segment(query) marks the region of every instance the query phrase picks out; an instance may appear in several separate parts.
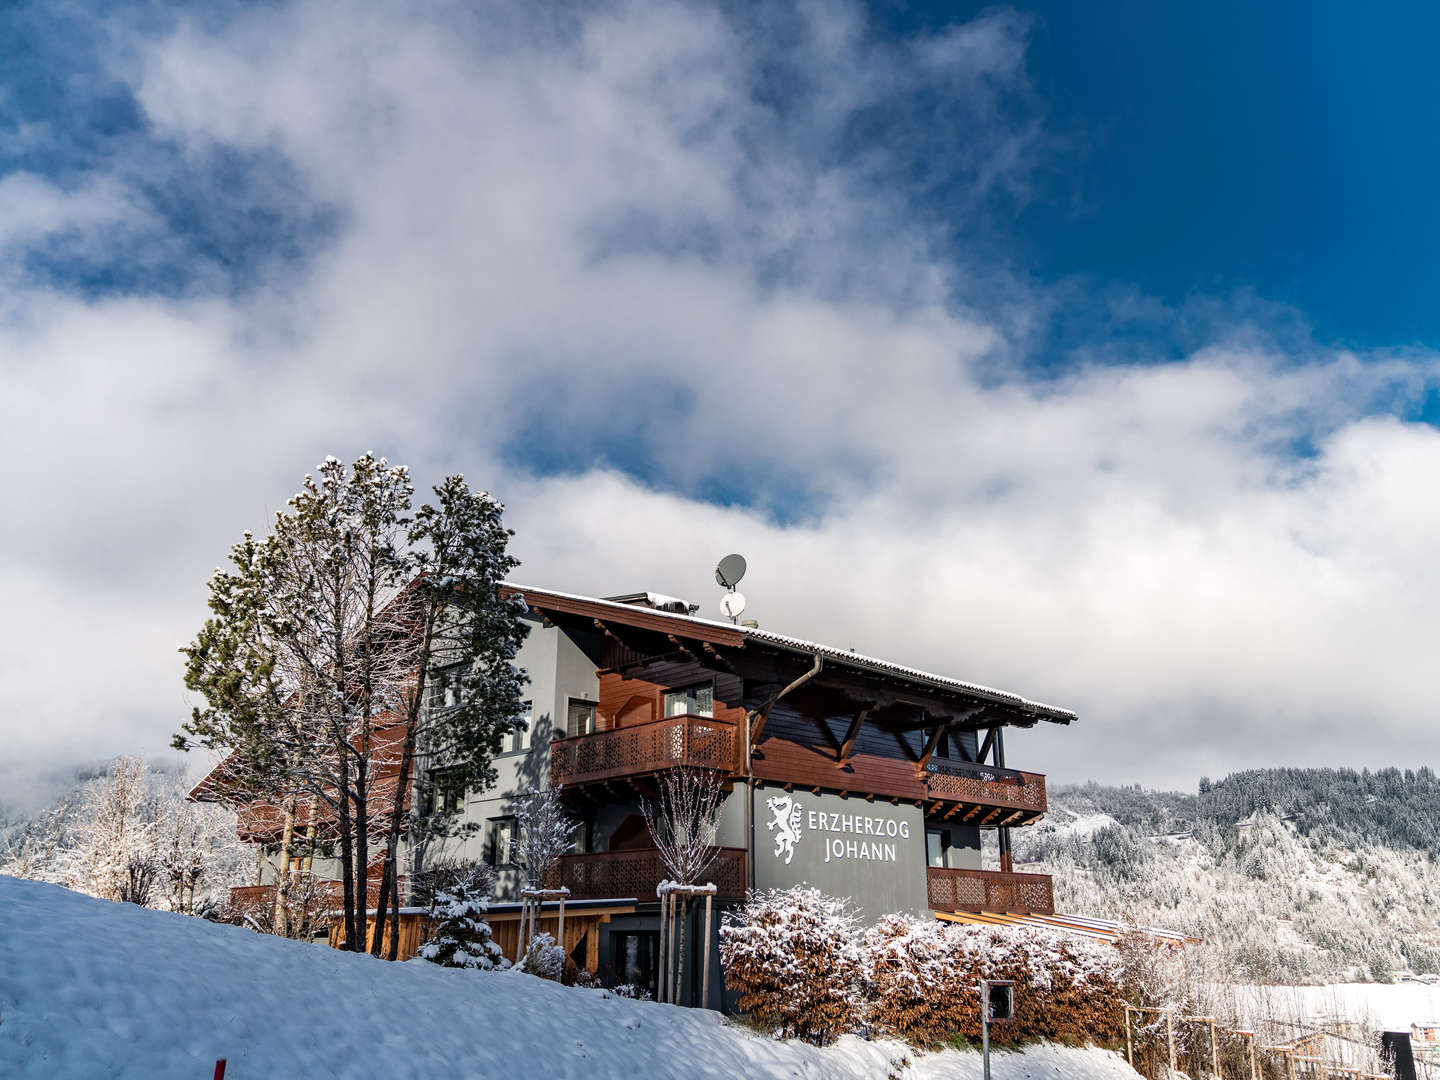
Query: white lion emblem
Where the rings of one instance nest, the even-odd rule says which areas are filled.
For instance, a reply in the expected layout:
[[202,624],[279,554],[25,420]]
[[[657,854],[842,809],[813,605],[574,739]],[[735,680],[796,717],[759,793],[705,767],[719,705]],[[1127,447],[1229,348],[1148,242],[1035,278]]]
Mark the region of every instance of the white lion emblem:
[[778,858],[783,855],[785,864],[789,865],[793,857],[794,845],[800,839],[802,810],[789,795],[773,797],[767,800],[767,805],[774,817],[767,827],[772,831],[779,830],[776,840],[775,854]]

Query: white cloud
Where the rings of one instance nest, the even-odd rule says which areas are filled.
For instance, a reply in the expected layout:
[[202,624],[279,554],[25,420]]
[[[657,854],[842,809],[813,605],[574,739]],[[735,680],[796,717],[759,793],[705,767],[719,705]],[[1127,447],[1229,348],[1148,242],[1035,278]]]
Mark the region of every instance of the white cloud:
[[[1,715],[18,765],[162,746],[185,715],[175,651],[203,619],[203,581],[243,528],[260,528],[315,460],[375,448],[431,477],[455,468],[507,498],[527,581],[601,593],[649,586],[712,602],[711,562],[732,548],[747,553],[752,611],[766,624],[1079,707],[1081,726],[1015,738],[1010,757],[1066,778],[1182,782],[1254,763],[1401,763],[1435,754],[1424,673],[1440,610],[1429,562],[1440,520],[1420,494],[1440,455],[1435,431],[1395,419],[1435,376],[1435,358],[1288,352],[1237,324],[1182,361],[1152,366],[1085,366],[1056,377],[1027,376],[1023,346],[1050,299],[1001,271],[948,253],[906,182],[919,153],[906,104],[950,100],[944,143],[973,213],[997,192],[1023,193],[1048,144],[1024,74],[1025,21],[1002,12],[905,48],[875,45],[854,10],[826,6],[749,26],[688,4],[630,2],[578,19],[443,7],[431,16],[313,4],[246,12],[230,23],[136,43],[134,76],[149,119],[189,155],[228,145],[280,154],[312,198],[338,207],[340,231],[303,266],[238,299],[81,299],[19,285],[0,310],[0,429],[12,468],[0,541],[8,624],[0,638]],[[97,183],[104,214],[34,187],[43,220],[82,230],[127,214],[123,175]],[[697,498],[727,476],[793,521]],[[516,462],[527,451],[566,461],[566,476],[537,478]],[[875,133],[856,143],[850,129],[863,116]]]

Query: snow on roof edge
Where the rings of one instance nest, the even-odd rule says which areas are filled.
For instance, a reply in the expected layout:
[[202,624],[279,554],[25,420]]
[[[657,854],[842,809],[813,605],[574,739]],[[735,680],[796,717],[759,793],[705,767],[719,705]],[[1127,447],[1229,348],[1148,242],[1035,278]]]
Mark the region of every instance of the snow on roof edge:
[[[882,659],[770,631],[665,611],[645,609],[647,614],[731,631],[756,640],[811,655],[819,655],[857,668],[873,670],[931,683],[947,689],[956,689],[1020,708],[1044,718],[1067,724],[1078,720],[1078,714],[1072,710],[1032,700],[1008,691],[935,674]],[[634,606],[592,597],[506,581],[501,583],[502,587],[615,608],[620,611],[635,611]]]

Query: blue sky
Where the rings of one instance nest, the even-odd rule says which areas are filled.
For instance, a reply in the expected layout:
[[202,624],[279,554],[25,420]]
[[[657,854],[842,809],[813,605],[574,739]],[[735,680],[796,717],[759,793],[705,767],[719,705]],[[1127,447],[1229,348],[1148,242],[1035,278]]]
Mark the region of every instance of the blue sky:
[[[1052,133],[1065,144],[1033,200],[997,224],[1019,265],[1049,280],[1075,275],[1134,287],[1172,306],[1194,295],[1243,292],[1296,309],[1320,339],[1365,347],[1435,343],[1440,335],[1440,235],[1434,188],[1440,153],[1440,71],[1432,56],[1440,12],[1419,4],[1271,3],[1155,4],[1132,0],[1101,5],[1054,3],[1020,5],[1034,20],[1028,55],[1028,73]],[[883,4],[876,9],[892,32],[906,34],[983,11],[984,4]]]
[[[0,452],[16,465],[0,527],[0,593],[13,617],[0,627],[0,692],[13,774],[165,744],[188,705],[175,652],[203,616],[204,580],[242,529],[260,529],[317,460],[373,450],[409,464],[423,483],[455,469],[506,500],[526,581],[600,595],[651,588],[714,606],[713,560],[734,549],[750,558],[751,611],[763,624],[1078,708],[1086,734],[1031,732],[1025,764],[1067,778],[1185,784],[1255,764],[1391,764],[1440,757],[1430,665],[1440,639],[1439,514],[1423,496],[1440,466],[1440,328],[1433,303],[1434,15],[1323,5],[980,6],[678,0],[552,3],[277,0],[261,4],[8,4],[0,14]],[[63,682],[101,711],[46,692]]]

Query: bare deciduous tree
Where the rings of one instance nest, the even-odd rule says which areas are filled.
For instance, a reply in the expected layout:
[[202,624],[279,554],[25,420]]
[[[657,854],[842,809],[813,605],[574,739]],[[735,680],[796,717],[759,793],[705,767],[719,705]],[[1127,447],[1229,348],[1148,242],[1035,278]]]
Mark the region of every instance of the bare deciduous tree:
[[[668,879],[674,884],[688,887],[705,884],[704,876],[720,852],[714,841],[725,798],[720,775],[714,771],[685,767],[670,770],[660,775],[658,799],[641,801],[647,826]],[[679,939],[665,952],[678,955],[675,986],[683,983],[686,934],[690,917],[691,894],[687,889],[677,893],[681,906]],[[667,955],[662,961],[667,972],[671,962]],[[662,902],[662,921],[665,908]]]
[[534,889],[547,888],[552,872],[558,868],[561,857],[573,848],[576,821],[567,813],[558,786],[542,789],[533,789],[513,801],[518,831],[517,859],[526,876],[528,885]]
[[643,800],[642,807],[646,823],[668,878],[677,884],[698,886],[719,853],[714,841],[724,800],[724,792],[719,775],[715,771],[685,767],[670,770],[660,775],[658,799]]

